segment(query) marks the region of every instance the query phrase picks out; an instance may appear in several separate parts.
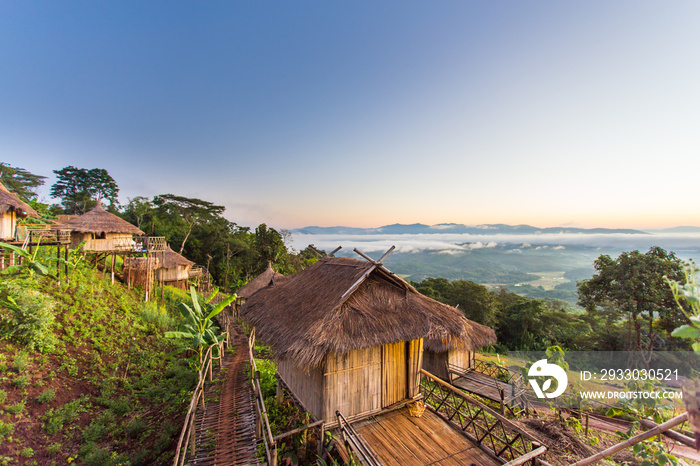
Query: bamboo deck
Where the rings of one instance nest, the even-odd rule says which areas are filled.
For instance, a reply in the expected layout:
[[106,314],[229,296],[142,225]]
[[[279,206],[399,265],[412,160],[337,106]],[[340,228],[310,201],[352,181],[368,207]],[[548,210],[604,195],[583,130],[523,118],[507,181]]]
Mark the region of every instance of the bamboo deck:
[[410,416],[406,407],[377,417],[359,422],[353,426],[371,448],[383,464],[400,466],[405,465],[497,465],[502,464],[488,455],[475,444],[431,411],[426,409],[420,418]]
[[[499,391],[496,387],[494,378],[488,375],[475,371],[471,371],[467,376],[454,376],[452,383],[454,386],[497,402],[501,402],[501,396]],[[506,399],[510,398],[513,393],[513,386],[499,380],[499,384],[504,387],[505,395]]]

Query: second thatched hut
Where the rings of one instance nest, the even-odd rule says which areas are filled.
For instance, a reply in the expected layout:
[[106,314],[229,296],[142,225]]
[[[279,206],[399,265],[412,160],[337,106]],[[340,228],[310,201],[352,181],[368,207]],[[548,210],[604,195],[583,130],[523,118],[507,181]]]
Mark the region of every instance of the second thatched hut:
[[71,247],[76,248],[81,242],[87,241],[81,250],[95,252],[109,252],[134,250],[134,244],[133,235],[141,235],[145,233],[128,222],[109,212],[105,211],[98,200],[97,205],[91,210],[82,215],[71,219],[60,226],[71,230]]
[[472,350],[493,341],[493,330],[476,326],[455,309],[423,296],[407,283],[381,266],[353,259],[325,257],[298,274],[273,287],[268,287],[252,295],[241,309],[241,317],[256,328],[257,335],[274,350],[278,364],[278,375],[308,411],[318,419],[333,423],[337,409],[347,418],[369,415],[394,404],[418,396],[422,362],[424,338],[444,342],[448,347]]

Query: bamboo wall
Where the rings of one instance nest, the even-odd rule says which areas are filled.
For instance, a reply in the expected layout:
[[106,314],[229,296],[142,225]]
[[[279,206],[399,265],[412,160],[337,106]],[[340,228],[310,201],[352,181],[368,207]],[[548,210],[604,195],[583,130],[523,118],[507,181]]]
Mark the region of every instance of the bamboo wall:
[[472,362],[474,353],[467,350],[452,350],[445,352],[434,352],[426,349],[423,353],[423,369],[436,376],[445,380],[449,380],[446,363],[457,366],[463,369],[467,369],[473,366]]
[[106,233],[105,238],[101,239],[95,239],[93,233],[85,233],[73,232],[71,235],[71,248],[75,248],[83,241],[87,241],[83,248],[84,251],[100,252],[117,251],[130,251],[134,249],[133,235],[121,233]]
[[287,360],[278,361],[278,372],[279,374],[297,398],[303,403],[307,410],[319,420],[324,419],[323,387],[324,381],[322,367],[312,368],[309,369],[310,373],[306,373],[304,369]]
[[310,374],[288,361],[279,361],[278,372],[295,395],[317,419],[329,422],[336,421],[335,411],[339,410],[346,418],[378,412],[384,407],[417,395],[419,391],[420,369],[422,365],[422,339],[407,342],[403,342],[350,351],[344,354],[329,353],[320,368],[310,369]]
[[179,266],[167,268],[162,267],[156,270],[155,273],[156,280],[161,281],[168,282],[182,280],[187,280],[189,277],[189,270],[192,266],[177,265]]
[[335,411],[339,410],[345,417],[349,417],[380,410],[382,406],[382,347],[377,346],[370,348],[351,351],[345,354],[339,355],[332,353],[327,356],[324,375],[325,379],[324,402],[324,416],[327,421],[335,421]]
[[13,210],[8,210],[0,215],[0,239],[7,240],[14,239],[15,219],[15,214]]

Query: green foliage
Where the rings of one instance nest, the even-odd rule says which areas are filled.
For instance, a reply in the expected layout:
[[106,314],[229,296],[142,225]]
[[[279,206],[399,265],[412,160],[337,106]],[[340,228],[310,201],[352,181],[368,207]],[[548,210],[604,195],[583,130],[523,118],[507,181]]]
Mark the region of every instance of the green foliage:
[[272,397],[276,396],[276,380],[275,375],[277,371],[277,367],[274,361],[266,359],[257,359],[256,357],[255,361],[257,369],[260,374],[260,382],[263,398]]
[[110,204],[110,209],[114,210],[117,206],[117,200],[119,189],[115,181],[105,169],[86,169],[69,166],[62,169],[52,171],[56,174],[57,180],[52,186],[50,193],[53,198],[60,198],[66,214],[83,214],[95,206],[98,199],[108,200]]
[[25,344],[28,350],[37,350],[47,353],[53,352],[58,344],[57,338],[53,332],[55,325],[55,302],[50,296],[30,288],[32,283],[31,279],[27,281],[7,280],[0,281],[0,323],[0,338],[13,341],[17,343]]
[[37,402],[43,404],[45,404],[51,402],[55,397],[55,389],[53,388],[49,388],[40,394],[37,398]]
[[46,176],[36,175],[20,167],[14,167],[4,162],[0,162],[0,182],[11,192],[17,194],[20,198],[28,201],[37,198],[36,188],[44,184]]
[[202,355],[205,348],[223,341],[225,336],[212,319],[221,312],[236,299],[236,294],[230,296],[217,305],[212,305],[210,301],[214,294],[205,302],[202,304],[193,285],[190,290],[190,294],[192,306],[186,303],[181,303],[179,307],[182,315],[185,320],[179,331],[166,332],[165,336],[169,338],[181,338],[190,340],[190,347],[198,351],[200,366],[202,363]]
[[[0,248],[12,251],[21,258],[21,263],[6,268],[0,272],[0,275],[19,275],[27,273],[31,276],[35,274],[42,276],[47,276],[55,279],[55,276],[49,272],[48,266],[41,262],[37,257],[41,249],[38,247],[31,253],[27,250],[21,248],[7,243],[0,242]],[[11,302],[1,303],[0,304],[7,306],[15,304]]]
[[60,407],[56,408],[50,408],[44,416],[44,429],[47,434],[52,435],[58,433],[63,429],[64,425],[69,424],[76,420],[79,414],[87,411],[86,405],[88,401],[88,397],[84,395],[77,399],[67,403]]
[[681,313],[687,318],[687,323],[676,328],[671,334],[674,337],[685,339],[690,341],[695,352],[700,354],[700,287],[698,281],[698,270],[695,262],[689,262],[684,268],[684,281],[673,280],[667,277],[665,277],[672,291],[675,300]]
[[20,414],[23,412],[26,406],[26,402],[23,400],[11,405],[10,405],[6,407],[6,411],[11,414],[16,414],[14,415]]
[[[580,305],[586,309],[589,321],[602,330],[601,335],[607,336],[608,347],[599,347],[595,349],[622,350],[654,350],[659,336],[665,343],[664,350],[685,348],[670,340],[670,332],[682,323],[683,315],[676,307],[673,295],[666,283],[666,278],[676,281],[683,281],[682,263],[673,253],[669,253],[658,247],[653,247],[645,254],[635,251],[623,253],[615,259],[603,254],[593,263],[597,272],[591,279],[579,282],[578,292]],[[628,331],[626,335],[621,335],[622,347],[614,346],[615,340],[610,338],[616,332],[615,324],[626,319]]]

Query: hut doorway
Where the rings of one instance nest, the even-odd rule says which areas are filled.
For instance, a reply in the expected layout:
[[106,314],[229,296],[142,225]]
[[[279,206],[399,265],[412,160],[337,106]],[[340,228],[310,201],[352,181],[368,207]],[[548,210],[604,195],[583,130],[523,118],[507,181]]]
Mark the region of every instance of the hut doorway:
[[407,374],[408,370],[407,359],[406,342],[398,342],[396,343],[383,345],[382,350],[382,408],[386,407],[403,400],[407,398]]

